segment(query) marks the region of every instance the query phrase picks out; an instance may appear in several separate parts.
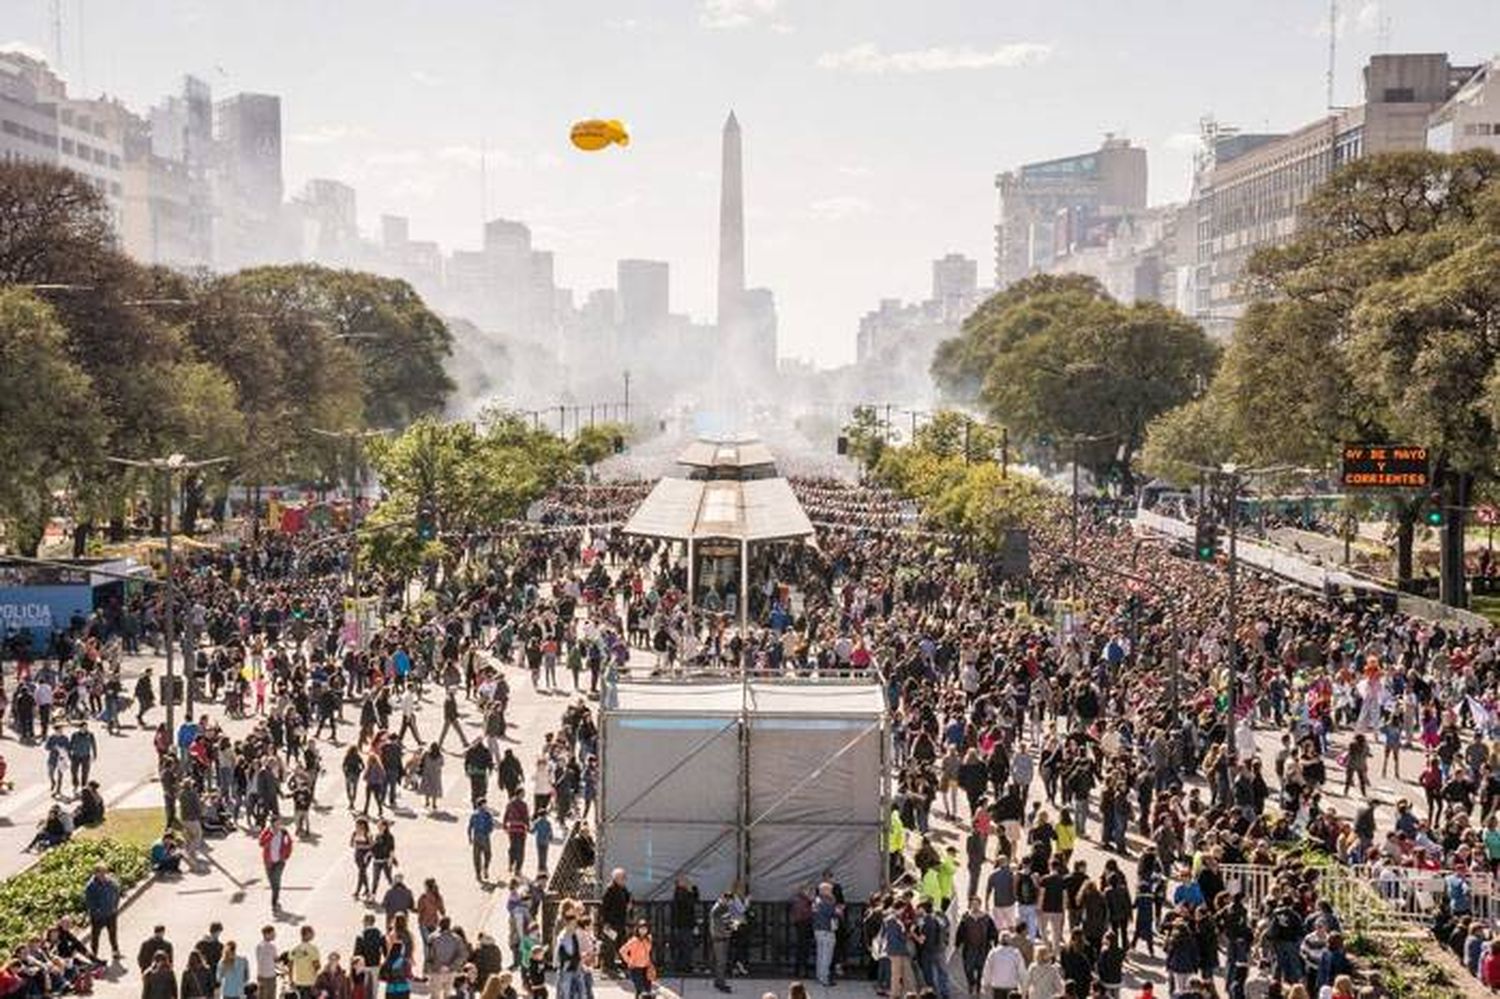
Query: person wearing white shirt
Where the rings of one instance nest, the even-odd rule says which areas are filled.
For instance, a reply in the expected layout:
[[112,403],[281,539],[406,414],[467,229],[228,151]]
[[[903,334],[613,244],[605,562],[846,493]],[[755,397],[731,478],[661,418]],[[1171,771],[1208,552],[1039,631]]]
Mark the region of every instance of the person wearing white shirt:
[[269,925],[262,928],[262,938],[256,946],[254,953],[257,984],[257,999],[275,999],[278,976],[278,952],[275,942],[275,928]]
[[985,960],[981,977],[981,990],[992,999],[1015,999],[1018,995],[1026,968],[1025,959],[1014,945],[1012,933],[1006,932],[1001,934],[999,943],[991,949]]

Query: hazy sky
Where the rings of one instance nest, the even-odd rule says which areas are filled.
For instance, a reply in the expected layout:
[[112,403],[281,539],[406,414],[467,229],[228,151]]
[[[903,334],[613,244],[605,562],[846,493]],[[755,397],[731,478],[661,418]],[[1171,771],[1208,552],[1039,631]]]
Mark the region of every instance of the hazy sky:
[[[1087,151],[1111,130],[1148,147],[1153,202],[1184,198],[1200,116],[1255,129],[1292,127],[1320,114],[1324,104],[1328,6],[1312,0],[149,0],[64,0],[64,75],[143,109],[192,71],[222,95],[243,89],[282,95],[288,193],[312,177],[335,177],[358,187],[361,228],[373,231],[382,212],[410,215],[413,238],[436,239],[449,249],[478,246],[481,210],[530,223],[538,246],[556,251],[558,281],[578,293],[613,284],[617,257],[669,259],[673,310],[713,318],[719,129],[731,106],[745,129],[749,283],[774,289],[781,318],[780,353],[830,364],[852,359],[857,319],[884,297],[925,298],[932,259],[952,250],[976,257],[983,281],[993,272],[994,174],[1022,162]],[[1360,67],[1370,51],[1448,51],[1456,60],[1476,61],[1500,49],[1500,0],[1342,0],[1337,99],[1358,100]],[[50,0],[0,0],[0,39],[51,53]],[[630,148],[580,154],[567,141],[571,121],[594,116],[623,119],[632,131]],[[488,191],[480,184],[480,150],[488,150]]]

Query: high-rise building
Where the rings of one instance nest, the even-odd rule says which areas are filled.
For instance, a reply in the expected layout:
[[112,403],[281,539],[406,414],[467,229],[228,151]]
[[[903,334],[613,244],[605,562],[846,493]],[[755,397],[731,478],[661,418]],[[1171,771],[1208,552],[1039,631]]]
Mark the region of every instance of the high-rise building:
[[617,285],[620,314],[619,319],[622,335],[627,345],[634,345],[658,335],[665,329],[669,312],[670,268],[666,261],[635,259],[623,259],[617,262]]
[[977,287],[977,261],[956,253],[950,253],[932,263],[932,298],[945,318],[962,320],[972,308]]
[[1376,54],[1363,71],[1365,103],[1331,113],[1284,135],[1237,136],[1210,121],[1204,128],[1204,146],[1195,173],[1192,205],[1196,208],[1197,248],[1193,295],[1194,312],[1211,335],[1226,336],[1251,296],[1243,279],[1247,262],[1258,249],[1285,244],[1296,232],[1299,208],[1337,168],[1368,155],[1425,148],[1431,119],[1479,69],[1451,65],[1446,54]]
[[308,181],[297,203],[302,216],[303,232],[301,243],[304,255],[330,264],[349,265],[354,263],[358,251],[359,237],[357,225],[357,192],[349,185],[329,178],[313,178]]
[[1030,275],[1046,271],[1055,258],[1066,253],[1075,242],[1088,238],[1092,229],[1111,218],[1145,208],[1147,195],[1147,151],[1131,145],[1129,140],[1107,136],[1098,151],[1027,164],[1017,170],[999,174],[994,181],[1000,197],[995,239],[997,288],[1003,288]]
[[44,65],[18,52],[0,52],[0,162],[31,162],[56,164],[58,160],[58,133],[57,108],[47,91],[47,77],[51,76]]
[[1500,60],[1493,60],[1478,68],[1447,102],[1430,116],[1425,143],[1430,150],[1451,153],[1473,148],[1485,148],[1500,154]]
[[215,191],[214,263],[219,269],[230,270],[251,264],[270,262],[288,257],[281,210],[284,197],[280,98],[274,95],[241,93],[218,103],[216,107],[216,135],[218,151]]
[[717,320],[722,331],[732,326],[740,313],[745,286],[745,247],[743,201],[742,147],[740,126],[732,110],[722,129],[721,192],[719,223],[719,252]]

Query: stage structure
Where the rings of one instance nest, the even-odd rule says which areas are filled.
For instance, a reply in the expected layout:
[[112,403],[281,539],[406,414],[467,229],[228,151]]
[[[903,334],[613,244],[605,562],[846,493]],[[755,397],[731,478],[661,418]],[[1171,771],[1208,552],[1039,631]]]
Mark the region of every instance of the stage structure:
[[800,543],[813,536],[814,529],[787,481],[779,476],[770,451],[759,441],[696,441],[676,459],[684,474],[660,479],[621,530],[628,535],[672,541],[684,546],[688,572],[688,609],[733,612],[743,635],[748,621],[751,558],[777,544]]
[[[878,677],[750,677],[744,665],[685,677],[613,675],[607,679],[601,705],[601,772],[598,855],[601,884],[615,866],[629,872],[637,899],[670,898],[678,873],[688,874],[708,899],[739,880],[758,898],[782,899],[830,869],[852,899],[882,887],[885,877],[884,837],[889,808],[889,743],[883,690]],[[731,613],[725,593],[734,596],[733,612],[744,634],[748,620],[752,558],[762,565],[775,545],[804,543],[814,535],[812,525],[764,444],[757,441],[698,441],[677,459],[684,475],[661,480],[631,516],[624,533],[680,543],[687,557],[689,606],[700,611]]]
[[878,682],[829,679],[817,680],[615,680],[601,710],[600,884],[616,866],[628,871],[637,899],[670,898],[678,873],[686,873],[708,898],[739,880],[759,899],[785,899],[797,885],[815,884],[830,869],[852,899],[883,887],[885,820],[889,813],[888,742],[883,694]]

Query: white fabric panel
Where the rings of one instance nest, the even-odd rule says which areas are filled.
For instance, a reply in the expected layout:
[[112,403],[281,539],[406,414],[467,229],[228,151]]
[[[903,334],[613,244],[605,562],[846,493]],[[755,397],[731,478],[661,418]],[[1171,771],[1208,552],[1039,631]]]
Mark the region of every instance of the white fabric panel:
[[881,831],[840,826],[787,826],[765,825],[752,830],[750,838],[750,883],[752,895],[762,899],[786,899],[799,884],[817,884],[825,869],[831,869],[849,901],[862,900],[881,887],[883,857],[880,846]]
[[880,823],[880,726],[872,720],[751,717],[750,743],[750,815],[753,822],[776,824],[825,824]]
[[629,819],[698,822],[734,823],[738,818],[740,753],[737,720],[730,718],[655,718],[606,715],[605,756],[601,810],[606,823]]

